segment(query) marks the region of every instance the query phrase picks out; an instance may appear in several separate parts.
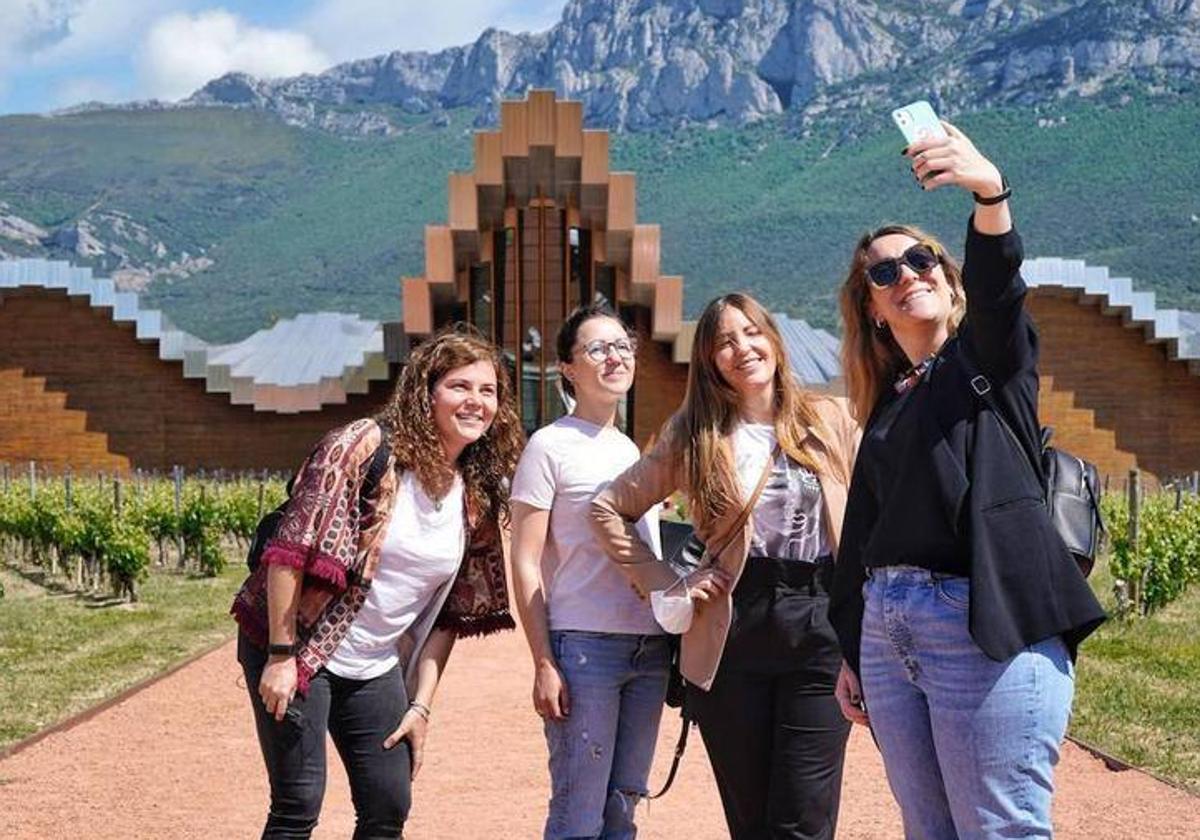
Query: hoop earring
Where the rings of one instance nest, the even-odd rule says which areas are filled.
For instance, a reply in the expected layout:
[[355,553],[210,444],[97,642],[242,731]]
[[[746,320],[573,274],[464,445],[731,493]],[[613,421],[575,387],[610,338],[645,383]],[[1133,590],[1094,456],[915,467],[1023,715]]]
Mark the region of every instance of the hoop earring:
[[876,330],[881,332],[887,327],[887,323],[882,319],[877,319],[873,322]]

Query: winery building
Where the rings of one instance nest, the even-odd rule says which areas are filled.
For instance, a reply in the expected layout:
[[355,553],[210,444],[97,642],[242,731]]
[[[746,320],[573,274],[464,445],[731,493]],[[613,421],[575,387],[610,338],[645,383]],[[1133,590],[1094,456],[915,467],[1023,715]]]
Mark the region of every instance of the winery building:
[[[0,261],[0,462],[39,461],[79,469],[290,469],[327,428],[379,409],[410,349],[444,324],[467,320],[504,349],[525,427],[531,431],[565,412],[553,349],[555,333],[572,307],[601,298],[618,308],[641,336],[637,380],[622,413],[629,435],[644,445],[682,399],[694,326],[682,318],[684,278],[663,273],[659,226],[636,219],[636,174],[609,170],[609,133],[584,129],[581,102],[557,100],[551,91],[534,91],[524,100],[502,102],[499,130],[476,132],[473,171],[450,174],[447,223],[426,226],[424,273],[400,280],[404,319],[385,324],[335,312],[299,315],[231,345],[214,345],[175,328],[166,317],[87,269],[38,260]],[[1134,291],[1130,282],[1074,260],[1029,260],[1025,274],[1035,289],[1029,303],[1042,335],[1042,416],[1062,446],[1099,463],[1102,472],[1121,476],[1134,465],[1165,478],[1200,466],[1200,315],[1156,308],[1153,294]],[[822,391],[841,392],[836,338],[797,319],[779,318],[793,366],[805,384]]]

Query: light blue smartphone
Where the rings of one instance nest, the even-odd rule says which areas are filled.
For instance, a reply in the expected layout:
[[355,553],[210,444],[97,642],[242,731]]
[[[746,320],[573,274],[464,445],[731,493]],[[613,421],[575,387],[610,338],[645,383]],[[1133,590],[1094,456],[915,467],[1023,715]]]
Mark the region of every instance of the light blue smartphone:
[[948,136],[946,132],[929,102],[925,100],[920,100],[893,110],[891,115],[893,120],[904,136],[909,145],[923,139]]

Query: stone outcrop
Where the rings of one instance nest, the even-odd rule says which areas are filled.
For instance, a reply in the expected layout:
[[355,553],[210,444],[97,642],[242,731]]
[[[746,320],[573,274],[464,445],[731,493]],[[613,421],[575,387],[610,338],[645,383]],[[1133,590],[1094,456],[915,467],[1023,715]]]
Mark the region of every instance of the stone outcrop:
[[1200,0],[957,0],[899,4],[858,0],[569,0],[557,25],[542,33],[513,34],[489,28],[472,44],[431,53],[395,53],[341,64],[321,74],[267,81],[236,73],[212,81],[182,104],[245,107],[274,111],[291,123],[347,135],[389,133],[397,129],[377,106],[397,107],[408,113],[438,115],[447,108],[476,107],[482,122],[493,121],[498,100],[541,86],[584,101],[588,124],[633,131],[715,119],[738,124],[789,111],[810,115],[834,108],[868,107],[907,96],[929,96],[945,110],[1007,102],[1048,101],[1066,94],[1094,95],[1110,85],[1141,81],[1152,87],[1168,79],[1200,78]]

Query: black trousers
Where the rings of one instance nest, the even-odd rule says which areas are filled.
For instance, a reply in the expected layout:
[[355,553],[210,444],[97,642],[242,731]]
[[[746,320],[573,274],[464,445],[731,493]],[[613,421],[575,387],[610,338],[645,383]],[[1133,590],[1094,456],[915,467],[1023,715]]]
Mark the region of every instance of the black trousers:
[[733,622],[719,669],[710,692],[688,685],[687,706],[698,724],[715,776],[732,840],[827,839],[835,836],[845,750],[850,726],[841,713],[833,694],[841,660],[841,651],[827,615],[827,585],[832,576],[830,564],[815,565],[764,558],[750,558],[733,594]]
[[267,655],[240,635],[237,649],[252,703],[258,737],[270,781],[271,803],[262,838],[309,838],[318,821],[326,783],[326,731],[330,734],[346,769],[356,814],[355,840],[400,839],[411,802],[411,757],[407,740],[386,751],[382,742],[397,727],[409,704],[399,666],[376,678],[364,681],[341,678],[322,668],[310,681],[307,697],[296,697],[281,723],[268,714],[257,690]]

